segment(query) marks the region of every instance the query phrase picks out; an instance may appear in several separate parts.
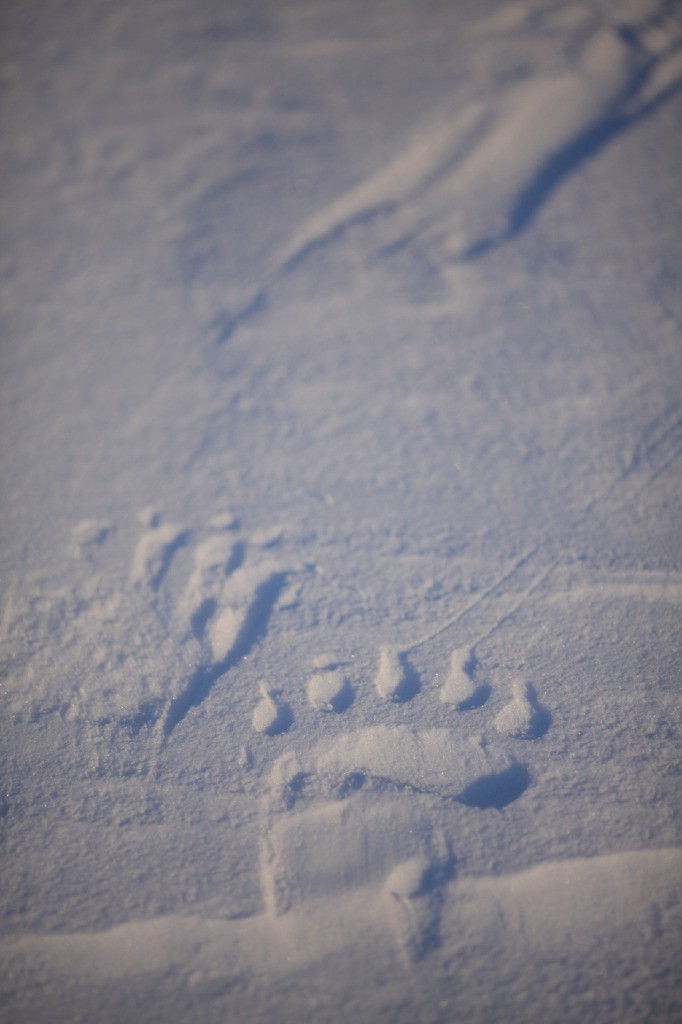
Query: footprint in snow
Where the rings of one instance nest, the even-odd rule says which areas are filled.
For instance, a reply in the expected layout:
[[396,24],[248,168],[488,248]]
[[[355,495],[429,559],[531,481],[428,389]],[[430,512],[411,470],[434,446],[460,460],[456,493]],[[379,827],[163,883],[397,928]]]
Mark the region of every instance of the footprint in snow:
[[[263,808],[260,872],[265,910],[276,916],[299,911],[322,900],[341,900],[352,891],[366,891],[368,900],[378,898],[397,943],[409,962],[423,958],[437,945],[444,884],[455,874],[455,854],[430,812],[433,800],[461,805],[474,811],[500,811],[521,797],[531,783],[530,771],[509,746],[481,736],[466,740],[458,731],[459,713],[477,713],[490,696],[490,687],[477,679],[477,663],[470,649],[456,649],[450,657],[450,670],[440,690],[443,726],[420,730],[404,724],[367,726],[337,735],[300,754],[289,752],[278,758],[270,772]],[[497,733],[514,740],[536,738],[548,724],[549,716],[539,705],[532,689],[514,680],[511,700],[492,721]],[[408,657],[410,652],[387,647],[380,649],[374,680],[377,698],[399,705],[415,698],[422,688]],[[352,693],[343,663],[327,655],[317,658],[307,687],[310,706],[324,712],[345,710],[343,692]],[[372,700],[369,689],[363,699]]]
[[[79,523],[72,532],[68,553],[72,559],[70,587],[54,590],[42,585],[21,604],[17,599],[6,613],[5,632],[16,638],[17,664],[26,665],[27,686],[17,670],[17,714],[22,712],[30,691],[32,716],[59,711],[63,717],[115,724],[133,736],[143,731],[159,732],[163,743],[212,690],[266,636],[272,615],[296,570],[279,555],[280,535],[275,533],[241,537],[237,521],[230,515],[216,516],[204,527],[191,527],[165,520],[153,509],[145,509],[137,515],[141,528],[126,572],[120,575],[109,546],[117,531],[111,524],[92,519]],[[290,719],[286,705],[275,693],[266,693],[253,725],[268,736],[288,727]]]
[[[485,717],[491,690],[471,649],[455,647],[438,693],[442,725],[420,730],[400,721],[343,731],[345,714],[355,701],[382,701],[398,713],[407,702],[427,700],[435,690],[421,680],[410,659],[413,651],[443,632],[443,627],[404,650],[385,645],[378,650],[373,674],[362,687],[351,662],[327,653],[312,659],[306,689],[309,710],[341,728],[304,753],[279,755],[270,771],[264,796],[260,870],[264,903],[271,914],[282,915],[313,900],[343,898],[345,892],[367,890],[372,899],[378,895],[399,947],[410,960],[422,958],[437,942],[444,883],[455,873],[455,855],[432,813],[433,801],[460,805],[473,812],[499,812],[521,798],[532,779],[520,756],[527,741],[543,736],[551,720],[528,682],[514,678],[507,698],[501,693],[490,737],[465,738],[457,728],[464,714]],[[264,639],[292,569],[274,554],[279,542],[275,535],[244,539],[232,517],[217,517],[201,530],[166,522],[151,509],[139,515],[143,529],[132,555],[126,582],[119,588],[107,586],[107,576],[92,569],[113,531],[109,525],[93,520],[76,527],[71,551],[83,564],[88,580],[67,607],[55,602],[48,622],[52,653],[55,641],[74,643],[97,675],[91,691],[82,683],[83,714],[105,720],[117,708],[120,726],[135,734],[144,729],[161,734],[163,743],[256,643]],[[284,679],[254,695],[251,726],[265,744],[289,728],[294,722]],[[253,767],[253,757],[245,746],[240,764],[243,770]]]
[[[184,261],[198,317],[211,337],[221,344],[250,317],[267,310],[272,290],[324,247],[338,246],[345,233],[360,224],[380,222],[383,259],[398,251],[433,252],[430,262],[460,263],[480,258],[519,236],[553,197],[559,185],[581,169],[586,160],[625,132],[632,130],[682,87],[681,27],[668,3],[650,11],[638,22],[603,23],[596,11],[580,4],[541,12],[534,4],[522,3],[480,21],[470,45],[476,54],[476,35],[508,45],[487,73],[481,68],[451,99],[415,126],[386,163],[301,221],[283,246],[264,260],[260,278],[233,296],[229,311],[224,305],[225,281],[213,258],[196,260],[194,233],[183,243]],[[547,61],[527,61],[524,41],[533,40],[535,52],[547,49]],[[197,218],[208,221],[203,205],[211,206],[210,194],[198,208]],[[514,76],[500,74],[500,65],[518,68]],[[216,253],[221,251],[222,241],[214,237]]]

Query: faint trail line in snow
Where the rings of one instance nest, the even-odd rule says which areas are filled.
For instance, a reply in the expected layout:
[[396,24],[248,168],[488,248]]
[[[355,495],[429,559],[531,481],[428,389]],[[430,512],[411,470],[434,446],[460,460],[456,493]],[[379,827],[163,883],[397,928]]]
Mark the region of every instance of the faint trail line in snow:
[[[672,436],[677,436],[682,440],[682,418],[678,402],[670,404],[642,433],[641,438],[635,446],[630,459],[630,463],[626,469],[625,473],[626,477],[635,470],[658,450],[662,444]],[[671,419],[672,413],[677,414]]]
[[471,645],[473,646],[488,638],[515,616],[520,609],[526,602],[529,597],[543,584],[557,567],[559,563],[555,560],[547,569],[540,573],[530,586],[524,591],[520,599],[514,607],[503,615],[492,627],[476,638]]
[[586,582],[577,584],[564,591],[554,591],[548,598],[549,603],[560,603],[564,601],[582,601],[595,597],[607,600],[639,600],[659,602],[682,603],[682,583],[659,584],[642,582],[622,583],[616,583]]
[[672,453],[649,477],[634,493],[632,497],[636,497],[648,489],[653,482],[667,469],[669,465],[682,455],[682,448],[679,448]]
[[[592,499],[572,522],[566,533],[571,532],[588,518],[599,505],[629,482],[634,483],[634,489],[625,499],[630,501],[648,487],[680,454],[681,446],[670,447],[669,442],[678,441],[682,442],[682,416],[678,415],[670,421],[670,412],[678,413],[678,403],[673,403],[650,423],[642,432],[639,440],[635,445],[624,469],[616,476]],[[649,471],[643,481],[639,479],[645,470]],[[656,465],[656,457],[661,460]]]
[[[611,480],[608,485],[583,508],[567,526],[563,527],[557,537],[548,536],[541,542],[528,549],[504,574],[466,606],[435,629],[400,651],[406,655],[446,633],[491,598],[523,568],[533,568],[535,561],[545,553],[556,552],[557,548],[567,548],[576,528],[588,520],[602,502],[617,493],[626,481],[636,480],[638,485],[625,499],[630,501],[649,487],[653,481],[681,454],[682,448],[675,448],[671,451],[665,446],[682,433],[682,417],[670,418],[671,411],[677,413],[678,407],[675,402],[667,408],[646,427],[634,447],[625,469]],[[466,640],[472,648],[511,621],[527,600],[549,577],[560,564],[560,558],[554,556],[549,565],[541,568],[536,576],[522,593],[519,600],[513,608],[505,612],[491,627],[480,634],[475,641]],[[644,467],[650,467],[656,455],[664,455],[663,459],[641,483],[638,479]]]
[[[677,327],[678,331],[682,331],[682,321],[677,313],[666,299],[661,290],[654,281],[649,281],[647,285],[647,289],[650,295],[658,305],[665,318],[671,321]],[[644,266],[642,264],[642,277],[645,273]]]
[[349,228],[381,216],[393,220],[394,241],[383,248],[386,253],[421,236],[444,246],[451,259],[474,259],[511,240],[527,228],[560,184],[612,140],[648,116],[682,87],[681,32],[667,15],[665,4],[658,13],[639,25],[599,28],[586,43],[576,66],[557,74],[536,76],[502,92],[492,92],[484,100],[469,98],[457,109],[442,109],[429,124],[417,129],[401,151],[383,167],[306,220],[284,248],[275,255],[260,280],[235,311],[222,315],[212,324],[218,345],[227,340],[237,327],[266,306],[271,287],[294,272],[319,247],[337,242]]
[[510,580],[522,567],[528,563],[539,550],[539,546],[535,545],[525,553],[491,585],[464,608],[430,633],[418,639],[410,645],[402,649],[401,653],[408,654],[445,633],[497,591],[502,585]]

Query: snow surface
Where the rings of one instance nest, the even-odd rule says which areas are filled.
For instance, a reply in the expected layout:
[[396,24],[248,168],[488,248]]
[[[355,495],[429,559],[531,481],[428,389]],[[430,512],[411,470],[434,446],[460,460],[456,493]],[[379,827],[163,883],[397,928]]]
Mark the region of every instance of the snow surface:
[[0,694],[2,699],[0,1013],[6,1022],[230,1021],[413,1022],[671,1022],[680,1019],[679,626],[682,583],[680,524],[682,257],[682,14],[678,3],[649,0],[233,0],[7,1],[2,5],[3,231],[1,294]]

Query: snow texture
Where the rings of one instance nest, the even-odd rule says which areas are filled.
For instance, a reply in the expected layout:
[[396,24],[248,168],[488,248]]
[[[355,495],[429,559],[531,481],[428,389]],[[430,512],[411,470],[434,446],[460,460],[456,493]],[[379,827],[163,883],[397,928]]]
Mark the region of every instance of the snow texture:
[[682,585],[680,523],[682,256],[682,13],[674,0],[276,0],[7,3],[0,10],[3,110],[0,395],[1,1006],[3,1022],[266,1022],[647,1024],[680,1020],[679,625]]

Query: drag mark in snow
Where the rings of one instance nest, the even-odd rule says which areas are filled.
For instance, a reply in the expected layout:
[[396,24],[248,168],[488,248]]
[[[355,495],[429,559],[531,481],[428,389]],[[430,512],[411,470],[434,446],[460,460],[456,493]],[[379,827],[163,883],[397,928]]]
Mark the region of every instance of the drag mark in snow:
[[130,581],[133,586],[145,586],[153,591],[157,590],[169,568],[174,555],[187,541],[190,532],[175,524],[162,524],[155,522],[150,530],[143,535],[138,543],[133,558]]
[[[297,270],[309,255],[323,245],[334,245],[351,227],[382,217],[395,237],[384,248],[385,253],[419,237],[432,240],[456,261],[478,258],[519,235],[531,223],[559,185],[612,140],[641,121],[682,87],[681,31],[663,10],[640,24],[621,27],[603,26],[591,35],[576,58],[567,58],[567,67],[559,73],[534,75],[502,92],[492,84],[482,89],[482,96],[461,97],[416,129],[411,140],[384,166],[304,221],[286,246],[273,256],[262,277],[232,314],[221,313],[210,329],[219,344],[227,340],[235,329],[266,306],[271,287]],[[520,11],[518,30],[533,31],[533,10]]]
[[[50,711],[108,726],[130,738],[158,736],[162,748],[190,711],[205,701],[220,678],[237,666],[263,637],[291,569],[271,553],[282,537],[271,532],[249,538],[249,551],[246,542],[234,534],[239,525],[232,515],[215,516],[205,527],[188,527],[163,522],[160,513],[149,507],[137,516],[144,529],[135,542],[129,570],[120,578],[102,569],[108,546],[117,532],[115,525],[87,519],[73,530],[68,556],[78,561],[81,578],[70,591],[61,590],[43,600],[32,599],[37,612],[28,607],[41,645],[29,658],[47,657],[55,642],[76,651],[77,662],[70,688],[62,686],[58,702],[51,698]],[[254,725],[269,736],[283,729],[291,719],[287,707],[276,699],[277,689],[268,690],[267,705],[278,704],[269,722],[261,708]],[[3,615],[4,631],[27,630],[28,625],[13,609],[14,602],[8,602]],[[342,711],[347,692],[329,698]],[[261,549],[255,559],[250,549]]]
[[210,663],[200,667],[191,678],[182,693],[171,702],[163,726],[164,741],[166,741],[192,708],[198,706],[207,698],[216,682],[245,657],[266,632],[271,615],[286,578],[286,573],[274,570],[263,577],[244,603],[224,605],[216,616],[214,624],[209,629],[210,647],[213,657]]

